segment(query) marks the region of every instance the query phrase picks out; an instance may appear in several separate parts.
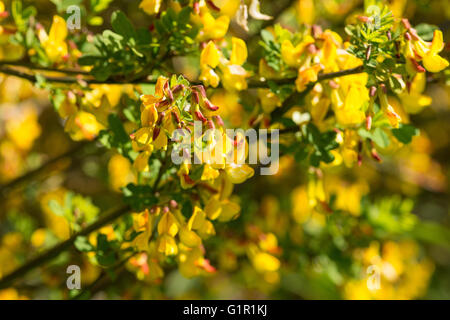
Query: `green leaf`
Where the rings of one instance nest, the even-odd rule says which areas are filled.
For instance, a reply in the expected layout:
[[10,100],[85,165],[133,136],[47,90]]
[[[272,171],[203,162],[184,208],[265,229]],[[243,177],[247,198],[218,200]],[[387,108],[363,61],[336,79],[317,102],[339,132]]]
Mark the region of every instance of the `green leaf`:
[[61,105],[65,100],[66,99],[66,95],[62,90],[58,89],[54,91],[52,95],[50,95],[50,100],[52,103],[56,111],[58,111]]
[[54,200],[50,200],[48,203],[48,205],[50,209],[55,215],[63,217],[65,213],[64,207],[60,205],[58,201]]
[[273,42],[275,41],[274,37],[272,33],[266,30],[262,30],[261,33],[261,38],[262,38],[264,42],[268,43]]
[[433,39],[434,31],[440,28],[437,26],[424,23],[418,24],[415,28],[418,34],[422,39],[426,41],[430,41]]
[[111,266],[116,262],[116,256],[114,252],[115,251],[108,251],[107,253],[97,252],[96,256],[97,262],[101,265],[106,267]]
[[97,250],[100,251],[108,251],[110,247],[108,242],[107,237],[105,234],[99,233],[97,236]]
[[185,25],[185,24],[189,23],[190,19],[190,15],[192,10],[191,9],[189,6],[186,6],[180,11],[178,15],[178,19],[177,19],[179,24],[181,25]]
[[89,252],[94,250],[94,248],[89,242],[86,236],[78,236],[74,242],[74,245],[79,251],[84,252]]
[[203,173],[204,169],[204,164],[202,164],[194,169],[189,175],[191,179],[195,181],[200,180],[201,177]]
[[409,124],[400,124],[399,128],[392,129],[392,132],[394,136],[395,136],[397,140],[405,144],[407,144],[411,143],[413,136],[415,136],[419,134],[420,133],[419,129],[418,129],[413,126]]
[[156,204],[158,199],[155,196],[151,187],[147,185],[142,185],[128,184],[126,187],[122,188],[122,190],[124,197],[124,202],[129,205],[135,210],[141,211],[144,209]]
[[99,141],[108,148],[115,148],[118,152],[132,160],[131,153],[132,151],[131,140],[129,136],[126,132],[123,126],[122,122],[116,114],[110,114],[108,117],[108,130],[102,130],[99,135]]
[[373,132],[372,135],[372,139],[376,144],[382,148],[386,148],[390,143],[389,138],[385,131],[384,130],[380,128],[376,128]]
[[113,12],[111,19],[111,24],[115,32],[123,36],[124,38],[129,39],[135,39],[136,37],[136,31],[130,21],[122,11],[118,10],[118,11]]

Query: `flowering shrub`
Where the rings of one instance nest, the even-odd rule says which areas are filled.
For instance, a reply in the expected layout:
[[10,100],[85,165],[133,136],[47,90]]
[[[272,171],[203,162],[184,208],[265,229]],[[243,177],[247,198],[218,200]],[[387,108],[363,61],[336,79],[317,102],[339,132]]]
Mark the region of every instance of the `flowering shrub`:
[[[449,280],[448,261],[435,255],[448,255],[450,232],[448,228],[447,162],[433,159],[434,148],[448,151],[448,124],[442,133],[429,120],[441,117],[430,112],[433,99],[441,101],[434,112],[448,113],[447,80],[449,63],[441,29],[415,20],[414,11],[421,11],[416,1],[263,1],[145,0],[131,4],[119,1],[12,1],[0,1],[0,174],[2,205],[0,232],[0,299],[121,297],[126,298],[224,298],[283,297],[368,299],[410,299],[450,295],[448,287],[441,291],[439,279]],[[80,266],[82,287],[66,288],[66,269],[70,264]],[[429,9],[442,19],[438,4]],[[42,14],[52,8],[54,15]]]

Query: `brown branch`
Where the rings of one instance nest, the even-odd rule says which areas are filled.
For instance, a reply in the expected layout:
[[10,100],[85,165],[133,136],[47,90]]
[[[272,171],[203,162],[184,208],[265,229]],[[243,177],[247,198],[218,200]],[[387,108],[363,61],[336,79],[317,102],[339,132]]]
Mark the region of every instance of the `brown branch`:
[[[49,82],[70,84],[75,83],[84,82],[90,84],[155,84],[157,79],[138,79],[130,81],[122,81],[108,80],[102,81],[94,79],[67,77],[57,77],[40,75]],[[286,79],[277,80],[255,79],[250,79],[248,83],[248,88],[268,88],[268,82],[271,81],[279,85],[292,84],[297,78],[288,78]],[[37,82],[37,76],[15,69],[4,66],[0,66],[0,73],[4,73],[10,75],[19,77],[33,82]],[[363,72],[363,67],[358,67],[331,73],[318,75],[318,81],[320,81],[337,77]],[[194,85],[197,84],[201,84],[201,82],[190,82]]]
[[49,67],[37,66],[27,62],[21,61],[0,61],[0,66],[5,66],[3,65],[18,67],[23,67],[32,70],[38,70],[51,72],[68,74],[75,75],[87,75],[91,74],[88,71],[71,69],[60,69]]

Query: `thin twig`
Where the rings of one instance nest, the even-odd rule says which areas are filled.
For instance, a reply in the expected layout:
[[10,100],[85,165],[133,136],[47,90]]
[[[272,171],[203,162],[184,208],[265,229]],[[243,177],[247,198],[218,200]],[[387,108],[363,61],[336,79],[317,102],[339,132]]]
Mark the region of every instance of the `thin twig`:
[[52,72],[68,74],[75,75],[87,75],[91,74],[88,71],[71,69],[59,69],[51,67],[46,67],[34,65],[30,63],[21,61],[0,61],[0,66],[5,66],[23,67],[32,70],[38,70]]
[[[41,75],[45,80],[49,82],[70,84],[75,83],[84,82],[88,84],[140,84],[138,83],[147,84],[155,84],[157,79],[138,79],[130,81],[124,81],[106,80],[102,81],[94,79],[67,77],[58,77]],[[277,80],[255,79],[250,79],[248,83],[248,88],[268,88],[268,82],[271,81],[279,85],[292,84],[297,78],[288,78],[286,79]],[[37,76],[18,70],[4,66],[0,66],[0,73],[4,73],[10,75],[19,77],[33,82],[37,82]],[[318,75],[318,81],[320,81],[337,77],[363,72],[363,67],[358,67],[331,73]],[[199,82],[191,82],[193,85],[202,83]]]
[[25,276],[29,272],[35,268],[57,257],[62,252],[70,248],[79,236],[85,236],[118,218],[130,210],[129,206],[124,205],[119,208],[112,210],[101,217],[95,222],[84,229],[76,233],[69,238],[38,256],[32,259],[9,274],[0,279],[0,289],[6,288],[12,285],[14,281]]

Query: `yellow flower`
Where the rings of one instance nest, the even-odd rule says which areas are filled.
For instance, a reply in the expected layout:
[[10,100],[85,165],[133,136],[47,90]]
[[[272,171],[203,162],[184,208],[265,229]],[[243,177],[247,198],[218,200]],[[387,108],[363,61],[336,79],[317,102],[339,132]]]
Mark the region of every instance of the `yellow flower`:
[[248,75],[247,71],[243,67],[239,65],[228,65],[221,68],[223,75],[222,81],[225,89],[231,91],[235,90],[239,91],[247,89],[247,85],[246,78]]
[[238,9],[240,4],[240,0],[215,0],[214,3],[216,6],[220,8],[220,13],[223,14],[227,15],[228,17],[233,18],[235,15]]
[[409,113],[415,114],[418,113],[431,104],[432,98],[426,95],[422,94],[425,89],[426,77],[425,73],[417,73],[414,77],[410,85],[409,90],[405,89],[402,93],[399,94],[399,97],[406,111]]
[[170,211],[166,211],[168,212],[164,213],[159,222],[157,227],[158,231],[159,234],[163,234],[165,233],[173,237],[178,233],[179,227],[179,223],[174,216]]
[[43,47],[50,61],[54,62],[58,62],[64,57],[68,55],[68,49],[67,45],[65,41],[67,36],[67,28],[66,21],[62,17],[55,15],[53,19],[52,25],[48,37],[44,30],[39,31],[39,37]]
[[179,251],[181,251],[178,258],[179,260],[179,270],[181,274],[185,277],[189,278],[200,275],[201,273],[205,271],[210,273],[216,270],[210,265],[208,260],[204,259],[202,250],[199,246],[191,249],[189,247]]
[[9,289],[0,290],[0,300],[26,300],[29,299],[25,296],[20,295],[18,291],[16,289],[12,288],[7,288]]
[[199,246],[201,243],[201,239],[194,231],[190,230],[186,227],[182,227],[180,230],[179,235],[180,241],[185,245],[192,248],[195,247]]
[[361,212],[361,199],[364,195],[368,193],[369,189],[368,185],[365,181],[361,181],[351,184],[334,178],[330,180],[326,180],[327,190],[330,194],[336,194],[336,200],[335,204],[337,208],[349,213],[355,216],[359,216]]
[[234,184],[238,184],[242,183],[248,179],[250,179],[254,174],[254,169],[249,166],[245,164],[240,165],[234,164],[232,164],[226,168],[227,176],[230,181]]
[[324,41],[323,47],[321,51],[321,62],[325,67],[325,72],[333,72],[338,70],[337,62],[338,58],[337,50],[341,47],[342,43],[342,38],[336,33],[330,30],[325,30],[321,36]]
[[222,74],[222,81],[226,90],[233,91],[237,90],[238,91],[246,89],[247,85],[246,79],[248,75],[247,71],[241,65],[245,63],[248,54],[245,42],[241,39],[232,37],[232,50],[230,60],[226,60],[211,40],[202,51],[200,59],[201,72],[200,79],[205,85],[210,86],[217,87],[219,83],[219,77],[214,69],[218,66]]
[[41,128],[38,122],[38,116],[36,110],[30,106],[25,106],[20,112],[17,116],[13,118],[8,120],[5,125],[5,128],[8,136],[11,140],[19,149],[24,150],[28,150],[32,147],[35,140],[40,136],[41,132]]
[[200,61],[201,67],[208,66],[212,68],[214,68],[218,66],[220,60],[221,54],[220,52],[212,41],[209,41],[208,43],[202,51],[201,54]]
[[47,230],[43,228],[41,228],[34,231],[31,237],[31,244],[35,247],[37,248],[43,246],[45,243],[47,236]]
[[145,251],[148,250],[148,246],[150,237],[151,237],[152,233],[153,218],[154,216],[150,214],[148,210],[146,210],[138,214],[133,214],[133,229],[137,232],[142,232],[134,239],[133,243],[136,248],[141,251]]
[[151,151],[143,151],[137,156],[133,164],[133,167],[138,171],[147,171],[148,169],[148,161],[150,157],[151,153]]
[[331,90],[331,101],[338,123],[345,125],[355,125],[365,121],[365,115],[364,108],[369,100],[369,90],[365,87],[369,76],[365,73],[359,74],[361,75],[347,76],[336,80],[339,86],[340,87]]
[[184,162],[184,163],[181,164],[177,174],[180,178],[181,187],[184,189],[188,189],[194,186],[195,185],[195,181],[192,180],[189,176],[189,164],[188,164]]
[[213,69],[217,67],[220,61],[221,56],[221,52],[220,52],[212,41],[209,41],[201,53],[200,62],[201,71],[200,80],[204,82],[206,86],[210,85],[214,87],[217,87],[219,83],[219,77]]
[[230,21],[230,18],[224,14],[216,19],[213,17],[209,11],[204,11],[200,13],[200,20],[203,28],[199,31],[198,40],[203,41],[212,39],[213,40],[223,38],[227,32]]
[[269,114],[276,108],[281,106],[281,102],[278,96],[269,89],[258,89],[258,96],[260,100],[262,109],[263,109],[264,113]]
[[176,242],[174,238],[168,234],[162,234],[158,239],[158,251],[166,255],[166,256],[175,255],[178,253],[178,248]]
[[290,40],[283,40],[281,47],[281,53],[283,61],[290,67],[298,68],[302,63],[303,54],[307,46],[314,43],[316,41],[311,36],[307,35],[301,42],[294,47],[294,46]]
[[297,223],[302,224],[309,220],[311,213],[310,205],[309,204],[308,195],[307,191],[305,187],[301,186],[293,190],[291,197],[291,201],[293,205],[293,208],[292,212],[294,219]]
[[[168,143],[168,139],[166,133],[163,131],[165,130],[160,130],[157,137],[156,138],[153,142],[153,147],[157,150],[161,149],[165,149]],[[159,129],[161,128],[156,128]]]
[[139,8],[140,8],[149,15],[153,15],[158,13],[160,9],[161,4],[161,0],[144,0],[140,3]]
[[78,111],[78,109],[75,103],[73,103],[70,99],[66,98],[63,103],[62,103],[58,109],[58,113],[61,118],[66,119],[70,116],[74,114]]
[[152,96],[151,94],[141,96],[141,102],[142,100],[144,106],[152,105],[163,100],[164,96],[164,86],[165,86],[168,79],[162,76],[158,77],[157,82],[155,86],[155,92]]
[[280,266],[280,262],[277,258],[270,254],[259,249],[256,245],[253,244],[248,247],[248,255],[253,265],[258,272],[266,273],[267,272],[273,272],[278,270]]
[[89,140],[93,140],[99,133],[105,127],[99,123],[94,115],[90,113],[83,111],[78,111],[77,113],[69,117],[65,125],[65,130],[69,133],[72,138],[77,141],[85,139]]
[[243,40],[238,38],[232,37],[232,50],[230,60],[226,65],[221,67],[221,70],[223,74],[223,84],[226,89],[231,91],[234,90],[240,91],[246,89],[247,87],[246,77],[248,77],[248,73],[242,66],[246,60],[248,55],[247,50],[246,44]]
[[47,193],[40,199],[40,203],[42,210],[44,213],[44,218],[47,226],[59,239],[64,240],[69,238],[70,234],[70,227],[68,221],[63,216],[58,216],[54,213],[50,207],[50,201],[55,201],[63,207],[65,195],[67,191],[64,189],[57,189],[57,190]]
[[359,124],[365,120],[365,114],[362,109],[365,103],[369,100],[368,91],[366,87],[355,84],[350,86],[348,92],[344,94],[344,101],[337,97],[338,93],[334,90],[332,97],[333,106],[335,106],[335,112],[337,120],[340,124],[348,125]]
[[442,31],[438,30],[435,30],[433,39],[431,44],[427,43],[420,38],[414,41],[414,47],[417,53],[422,57],[424,66],[427,70],[434,73],[439,72],[446,68],[449,64],[449,62],[437,54],[442,51],[444,47],[443,36]]
[[315,7],[314,0],[298,0],[297,9],[297,14],[300,22],[306,24],[313,24],[315,20],[316,13],[315,12]]
[[[344,286],[344,294],[347,299],[413,299],[420,298],[426,291],[430,277],[432,274],[434,266],[427,258],[420,258],[420,254],[417,244],[411,241],[406,241],[398,242],[388,241],[383,244],[380,251],[380,244],[377,242],[373,242],[366,248],[355,250],[355,260],[363,264],[361,272],[364,278],[350,279]],[[368,286],[370,278],[367,277],[367,267],[374,266],[380,281],[378,288],[371,288]]]
[[142,128],[141,128],[132,135],[133,137],[132,145],[134,150],[139,151],[144,150],[150,151],[154,150],[151,144],[153,141],[153,129],[150,127],[144,127]]
[[278,250],[278,241],[276,237],[273,233],[270,233],[266,234],[262,234],[260,237],[259,243],[259,247],[264,251],[270,252],[274,252]]
[[155,126],[158,119],[158,113],[156,107],[153,105],[147,105],[149,106],[144,106],[143,110],[141,114],[141,125],[144,127],[153,127]]
[[274,271],[278,270],[280,266],[280,262],[278,259],[273,256],[269,254],[264,252],[259,252],[261,253],[258,253],[254,256],[252,261],[255,267],[258,271]]
[[316,125],[321,126],[323,120],[328,112],[331,101],[328,96],[324,92],[324,87],[319,83],[317,83],[309,94],[306,102],[308,106],[311,116]]
[[317,81],[318,77],[318,72],[322,69],[323,65],[317,64],[316,65],[309,67],[303,67],[298,70],[298,76],[295,82],[296,84],[297,91],[301,92],[304,91],[309,83]]
[[230,59],[230,63],[234,65],[243,65],[244,63],[247,59],[248,54],[247,49],[245,42],[241,39],[240,38],[232,37],[232,51]]
[[205,85],[206,86],[211,86],[215,88],[219,85],[220,79],[219,77],[212,68],[207,67],[200,69],[202,70],[200,75],[199,78]]
[[96,85],[94,84],[89,87],[90,91],[86,91],[82,101],[84,106],[84,104],[88,105],[93,108],[100,108],[102,103],[102,99],[104,98],[108,101],[110,106],[114,107],[118,104],[123,92],[126,92],[126,87],[119,85],[110,85],[104,84]]
[[116,191],[120,191],[120,189],[130,183],[135,181],[134,175],[131,170],[132,169],[130,161],[126,158],[119,154],[114,154],[110,159],[108,163],[109,182],[110,182],[112,188]]
[[8,12],[6,11],[5,10],[5,6],[3,2],[4,1],[0,1],[0,19],[6,18],[8,16]]
[[236,217],[239,213],[241,209],[237,203],[233,202],[228,199],[220,199],[216,196],[210,198],[205,207],[205,212],[209,219],[213,220],[217,219],[222,222],[228,221]]
[[196,230],[202,239],[203,238],[207,238],[210,236],[215,234],[215,232],[214,227],[212,223],[206,219],[206,213],[202,210],[199,207],[195,206],[194,211],[191,217],[188,222],[187,227],[190,230]]
[[402,120],[400,116],[396,111],[395,109],[389,101],[387,95],[382,91],[384,90],[379,90],[379,95],[381,108],[385,114],[388,118],[390,123],[394,128],[398,128],[399,124]]
[[[213,180],[217,178],[219,175],[220,174],[218,170],[214,169],[211,164],[206,163],[203,170],[202,175],[200,180],[205,181]],[[202,160],[205,161],[205,159]]]

